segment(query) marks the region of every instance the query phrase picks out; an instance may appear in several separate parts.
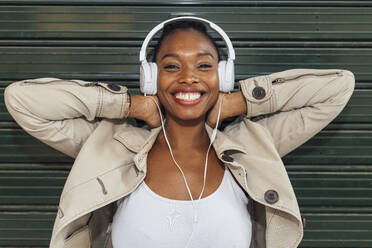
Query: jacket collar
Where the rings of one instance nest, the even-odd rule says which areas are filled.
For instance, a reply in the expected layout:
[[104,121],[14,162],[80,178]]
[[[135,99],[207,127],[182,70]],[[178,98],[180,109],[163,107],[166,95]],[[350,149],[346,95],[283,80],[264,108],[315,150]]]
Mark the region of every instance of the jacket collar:
[[135,153],[139,153],[145,146],[147,144],[151,143],[151,148],[154,142],[155,142],[156,138],[161,130],[161,126],[150,130],[133,126],[126,125],[123,129],[115,133],[114,132],[113,138],[121,143],[128,149]]
[[[161,126],[150,130],[133,126],[128,126],[117,132],[114,134],[114,138],[124,145],[125,147],[134,152],[138,155],[143,155],[148,153],[152,147],[155,142],[157,137],[162,130]],[[246,153],[244,146],[225,133],[217,130],[217,135],[213,145],[217,155],[221,157],[224,152],[232,150]],[[211,137],[213,130],[208,124],[205,124],[206,129],[209,137]]]
[[[246,150],[243,145],[236,141],[230,136],[221,131],[217,130],[217,135],[214,142],[213,141],[213,146],[219,158],[220,157],[226,152],[229,151],[238,151],[246,154]],[[205,124],[207,132],[210,138],[211,138],[213,130],[213,128],[206,124]]]

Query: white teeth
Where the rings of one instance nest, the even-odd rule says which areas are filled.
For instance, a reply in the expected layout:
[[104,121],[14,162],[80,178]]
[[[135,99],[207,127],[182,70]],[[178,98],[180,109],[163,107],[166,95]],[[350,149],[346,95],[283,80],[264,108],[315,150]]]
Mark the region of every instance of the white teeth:
[[187,101],[192,101],[197,99],[200,98],[201,94],[200,92],[179,92],[175,94],[175,96],[177,99],[181,99]]

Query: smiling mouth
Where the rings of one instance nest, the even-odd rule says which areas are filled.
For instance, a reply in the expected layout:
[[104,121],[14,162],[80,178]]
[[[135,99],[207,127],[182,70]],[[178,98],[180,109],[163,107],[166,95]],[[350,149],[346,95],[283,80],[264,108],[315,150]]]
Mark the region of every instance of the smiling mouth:
[[196,100],[200,98],[202,94],[199,92],[179,92],[174,95],[176,99],[179,99],[185,101],[192,101]]
[[188,106],[195,105],[201,102],[204,97],[202,96],[206,95],[204,93],[199,91],[191,92],[185,92],[179,91],[181,92],[176,92],[173,96],[176,102],[182,105],[186,105]]

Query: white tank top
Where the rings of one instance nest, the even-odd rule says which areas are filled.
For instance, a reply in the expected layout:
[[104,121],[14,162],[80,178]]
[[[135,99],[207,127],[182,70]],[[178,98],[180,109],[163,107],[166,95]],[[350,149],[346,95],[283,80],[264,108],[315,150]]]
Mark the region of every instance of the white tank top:
[[201,199],[198,208],[198,222],[193,224],[194,209],[191,200],[175,200],[162,197],[151,190],[144,181],[138,186],[136,190],[129,195],[125,197],[119,206],[114,216],[112,226],[112,240],[114,248],[184,248],[192,232],[194,224],[194,232],[188,248],[205,248],[209,247],[218,248],[234,247],[235,248],[248,248],[251,240],[251,220],[247,208],[248,199],[242,190],[235,181],[229,170],[225,168],[225,171],[222,182],[216,191],[210,195]]

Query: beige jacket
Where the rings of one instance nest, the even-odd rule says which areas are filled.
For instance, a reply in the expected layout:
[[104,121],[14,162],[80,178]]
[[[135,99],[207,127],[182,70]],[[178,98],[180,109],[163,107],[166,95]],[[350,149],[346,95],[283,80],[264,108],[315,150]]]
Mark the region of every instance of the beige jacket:
[[[146,176],[146,157],[161,129],[149,129],[136,127],[131,120],[123,118],[126,108],[127,88],[123,86],[77,80],[65,80],[54,78],[39,78],[14,82],[5,89],[5,102],[8,110],[20,126],[31,135],[69,156],[76,158],[63,190],[53,230],[50,247],[57,248],[112,247],[110,237],[110,224],[118,200],[134,191]],[[225,128],[223,132],[219,132],[213,146],[218,156],[227,166],[239,184],[251,198],[249,209],[253,222],[252,248],[288,248],[297,247],[303,237],[303,226],[296,197],[281,159],[286,154],[302,144],[322,129],[338,115],[347,103],[354,89],[354,77],[351,72],[344,70],[329,70],[295,69],[247,79],[239,82],[247,103],[247,114]],[[211,135],[211,128],[206,125],[207,130]],[[249,117],[260,116],[253,121]]]

